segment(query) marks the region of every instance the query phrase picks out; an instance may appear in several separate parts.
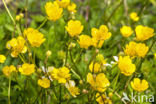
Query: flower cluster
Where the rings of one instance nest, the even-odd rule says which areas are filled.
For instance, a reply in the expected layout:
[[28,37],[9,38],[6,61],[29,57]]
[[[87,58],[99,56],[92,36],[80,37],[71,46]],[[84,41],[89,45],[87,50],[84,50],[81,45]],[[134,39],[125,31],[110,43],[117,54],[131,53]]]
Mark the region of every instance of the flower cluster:
[[[109,20],[114,15],[113,12],[108,19],[108,21],[104,21],[105,25],[103,24],[93,24],[99,28],[91,27],[90,23],[87,29],[84,24],[88,21],[81,21],[82,19],[76,17],[78,16],[74,14],[78,12],[76,9],[77,5],[70,0],[55,0],[46,2],[44,7],[46,15],[41,25],[37,28],[30,28],[26,22],[26,27],[22,27],[22,22],[24,22],[20,20],[25,20],[24,15],[20,14],[16,16],[15,26],[15,30],[14,34],[10,40],[6,42],[6,47],[9,51],[12,57],[16,57],[13,62],[8,62],[8,54],[4,55],[0,54],[0,63],[6,65],[1,69],[6,78],[9,78],[9,84],[8,97],[10,101],[10,87],[11,89],[13,84],[10,81],[14,81],[18,83],[14,83],[21,92],[29,90],[28,86],[29,87],[36,86],[35,91],[41,91],[36,93],[44,101],[40,102],[41,101],[36,102],[39,98],[32,99],[26,97],[25,101],[33,101],[33,103],[45,103],[48,98],[44,98],[49,94],[48,100],[60,100],[53,103],[69,103],[78,96],[83,97],[84,95],[84,103],[89,103],[96,102],[100,104],[112,104],[113,102],[112,96],[115,95],[121,99],[120,94],[127,89],[131,92],[134,90],[138,92],[143,92],[149,88],[149,84],[146,78],[142,69],[142,64],[146,65],[143,60],[148,61],[148,56],[156,59],[156,54],[151,53],[156,51],[151,49],[155,44],[154,29],[149,27],[135,24],[140,19],[140,13],[138,14],[135,12],[130,13],[130,18],[132,21],[128,24],[123,23],[124,25],[119,29],[113,28]],[[46,23],[50,20],[52,24],[56,24],[49,31],[53,34],[48,34],[46,39],[43,33],[48,33],[46,29],[42,29],[44,25],[50,25],[46,27],[51,27],[51,23]],[[116,33],[120,36],[116,38],[114,34],[113,30],[120,30]],[[17,85],[23,83],[23,78],[26,82],[24,86],[19,86]],[[88,15],[88,11],[85,11],[87,15],[86,18],[90,18],[90,14]],[[107,45],[107,40],[111,38],[113,37],[112,41],[108,41],[109,44]],[[149,39],[153,37],[153,43],[151,43]],[[21,31],[16,35],[16,29]],[[116,62],[112,61],[113,56]],[[128,102],[122,100],[125,104]],[[50,35],[54,35],[54,37],[48,36]],[[41,50],[37,50],[40,46]],[[54,94],[56,98],[52,98]],[[38,53],[43,53],[42,56]],[[56,37],[60,35],[59,39]],[[129,80],[126,79],[130,76]],[[61,28],[58,26],[61,24]],[[89,32],[86,32],[88,28]],[[31,82],[36,82],[35,84]],[[21,94],[22,98],[24,96]],[[69,100],[69,95],[71,95]],[[129,17],[126,19],[129,20]],[[105,43],[106,45],[102,45]],[[6,66],[10,64],[10,66]],[[87,97],[88,102],[86,100]]]

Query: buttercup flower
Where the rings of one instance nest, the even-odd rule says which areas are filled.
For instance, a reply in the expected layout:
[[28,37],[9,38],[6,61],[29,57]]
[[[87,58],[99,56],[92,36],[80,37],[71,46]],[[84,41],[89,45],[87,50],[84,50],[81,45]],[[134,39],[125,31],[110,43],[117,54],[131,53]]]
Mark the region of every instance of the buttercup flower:
[[142,57],[143,59],[143,56],[144,58],[147,53],[149,49],[148,46],[147,46],[143,43],[137,43],[132,41],[128,44],[127,44],[125,49],[124,50],[125,54],[130,56],[133,57],[137,57],[135,56]]
[[111,37],[111,33],[107,31],[109,30],[108,29],[106,25],[101,25],[99,29],[95,28],[92,28],[91,33],[91,34],[93,37],[94,38],[98,41],[101,40],[106,40],[110,38]]
[[35,65],[33,64],[24,63],[20,68],[19,66],[19,72],[24,75],[30,75],[35,72]]
[[58,3],[56,2],[51,3],[53,2],[47,2],[45,6],[45,10],[49,20],[54,21],[55,21],[61,18],[63,14],[61,13],[63,13],[63,9],[59,7]]
[[109,80],[107,79],[104,73],[99,73],[97,76],[93,74],[93,75],[90,73],[88,73],[87,77],[87,81],[91,86],[94,90],[96,90],[100,92],[104,92],[106,89],[110,84]]
[[49,88],[50,86],[50,80],[46,78],[43,78],[38,80],[38,85],[39,85],[44,88]]
[[89,49],[87,48],[92,45],[92,41],[91,37],[90,37],[87,35],[82,35],[79,37],[79,41],[78,42],[81,48]]
[[[96,63],[92,62],[91,63],[89,66],[90,71],[94,73],[100,72],[101,70],[101,65],[99,63],[95,62]],[[94,65],[93,66],[93,64],[94,64]]]
[[156,53],[154,53],[154,57],[156,60]]
[[139,18],[136,12],[132,12],[131,14],[130,12],[130,18],[134,21],[138,21],[139,19]]
[[9,41],[7,42],[6,47],[7,49],[11,50],[11,56],[13,57],[17,57],[19,53],[25,53],[27,51],[27,47],[25,45],[25,39],[21,36],[16,37],[18,38],[13,38]]
[[122,74],[127,75],[125,76],[129,76],[134,73],[136,68],[135,66],[136,65],[132,63],[132,61],[129,56],[123,56],[125,57],[120,56],[119,59],[118,66]]
[[79,92],[79,88],[75,86],[75,82],[72,80],[68,80],[70,81],[65,84],[65,85],[68,90],[73,97],[75,97],[80,94]]
[[140,25],[138,25],[135,29],[136,35],[136,39],[139,41],[143,41],[148,39],[154,36],[154,29],[152,29],[152,28]]
[[131,85],[133,89],[139,92],[142,92],[146,90],[149,86],[147,81],[143,79],[144,80],[140,80],[139,78],[135,78],[133,79],[135,80],[131,81]]
[[5,62],[6,58],[4,55],[0,55],[0,63],[4,63]]
[[24,30],[24,36],[27,37],[28,40],[32,47],[39,47],[46,39],[45,40],[44,35],[37,30],[32,28],[28,28]]
[[120,30],[120,31],[122,35],[122,36],[127,37],[131,36],[133,32],[134,31],[130,28],[132,27],[127,26],[123,26]]
[[108,29],[107,26],[103,25],[101,25],[99,29],[95,28],[92,28],[91,32],[93,44],[93,46],[100,48],[102,45],[104,41],[105,40],[109,39],[111,37],[111,33],[107,31],[109,30]]
[[76,4],[75,3],[71,3],[67,8],[68,11],[71,12],[75,13],[76,11]]
[[150,48],[143,43],[139,43],[136,45],[136,49],[135,49],[138,57],[140,57],[144,58],[147,53],[149,49]]
[[70,4],[70,0],[56,0],[56,1],[59,5],[61,8],[65,8]]
[[12,66],[7,66],[3,67],[3,69],[2,70],[4,75],[8,77],[10,76],[12,72],[17,72],[16,68],[14,67],[16,66],[10,65]]
[[55,78],[53,79],[58,80],[59,83],[64,83],[65,84],[70,78],[71,74],[68,72],[70,72],[68,68],[67,67],[63,67],[58,69],[54,68],[51,73],[52,78]]
[[65,27],[67,31],[71,37],[78,36],[80,33],[81,35],[81,33],[83,30],[83,25],[81,25],[81,22],[77,20],[70,20],[68,23],[67,27],[66,25]]
[[96,100],[98,103],[99,104],[112,104],[112,102],[108,97],[107,98],[105,94],[101,94],[97,93],[96,96]]
[[136,49],[136,47],[137,43],[133,41],[132,41],[128,44],[127,44],[125,49],[124,50],[125,54],[130,56],[133,57],[137,56]]

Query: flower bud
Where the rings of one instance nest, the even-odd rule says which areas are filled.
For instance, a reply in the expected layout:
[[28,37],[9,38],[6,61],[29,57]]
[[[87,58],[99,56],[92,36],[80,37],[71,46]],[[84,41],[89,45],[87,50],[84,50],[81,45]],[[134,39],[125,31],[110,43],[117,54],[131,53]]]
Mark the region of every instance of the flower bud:
[[47,57],[49,57],[52,53],[49,49],[46,53]]

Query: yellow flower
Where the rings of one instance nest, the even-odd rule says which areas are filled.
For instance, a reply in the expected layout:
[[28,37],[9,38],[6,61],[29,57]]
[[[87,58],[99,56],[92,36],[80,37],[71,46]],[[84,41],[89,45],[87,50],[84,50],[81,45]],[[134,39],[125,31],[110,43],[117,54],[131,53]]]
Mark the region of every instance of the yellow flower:
[[87,48],[90,47],[92,45],[92,41],[91,37],[90,37],[87,35],[82,35],[79,37],[79,41],[78,42],[81,48],[89,49]]
[[4,63],[5,62],[6,58],[4,55],[0,55],[0,63]]
[[70,78],[71,74],[68,72],[70,72],[68,68],[67,67],[63,67],[58,69],[54,68],[51,73],[52,78],[55,78],[53,79],[58,80],[59,83],[66,83]]
[[122,26],[122,29],[121,27],[120,31],[122,35],[122,36],[127,37],[131,36],[133,32],[134,31],[130,28],[132,27],[126,26]]
[[119,59],[118,66],[122,74],[127,75],[125,76],[129,76],[134,73],[136,68],[135,66],[136,65],[132,63],[132,61],[129,56],[123,56],[125,57],[120,56]]
[[16,68],[14,67],[16,66],[10,65],[12,66],[7,66],[3,67],[3,69],[2,70],[4,75],[8,77],[10,76],[12,72],[17,72]]
[[154,53],[154,57],[156,60],[156,53]]
[[56,1],[59,5],[60,7],[65,8],[70,4],[70,0],[56,0]]
[[71,12],[75,13],[76,12],[75,8],[76,10],[76,4],[75,3],[71,3],[67,8],[68,11]]
[[143,79],[143,80],[138,79],[140,78],[135,78],[133,79],[135,80],[131,81],[131,85],[133,89],[139,92],[145,91],[149,86],[147,81]]
[[72,80],[68,80],[70,81],[65,84],[65,85],[68,90],[73,97],[75,97],[80,94],[79,92],[79,88],[75,86],[75,82]]
[[130,18],[134,21],[138,21],[139,19],[139,18],[136,12],[132,12],[131,14],[130,12]]
[[68,20],[68,25],[66,26],[65,27],[67,31],[71,37],[78,36],[80,33],[81,35],[81,33],[83,30],[83,25],[80,24],[82,23],[78,20],[70,20],[69,22]]
[[111,33],[107,31],[109,30],[108,29],[106,25],[101,25],[99,29],[93,28],[92,27],[91,34],[93,37],[94,38],[99,41],[100,40],[106,40],[110,38],[111,37]]
[[108,97],[107,98],[105,94],[101,94],[97,93],[96,96],[96,100],[98,103],[99,104],[112,104],[112,102]]
[[91,32],[93,44],[93,46],[100,48],[103,44],[104,40],[106,40],[110,38],[111,37],[111,33],[107,31],[109,30],[108,29],[106,25],[101,25],[99,29],[95,28],[92,28]]
[[[92,62],[91,63],[89,66],[90,71],[94,73],[100,72],[101,70],[101,65],[99,63],[95,62],[96,63]],[[94,64],[94,65],[93,66],[93,64]]]
[[140,57],[144,58],[147,53],[149,49],[150,48],[143,43],[139,43],[137,44],[135,49],[138,57]]
[[50,80],[46,78],[43,78],[38,80],[38,85],[39,85],[44,88],[49,88],[50,86]]
[[133,41],[132,41],[128,44],[127,44],[125,49],[124,50],[125,54],[130,56],[133,57],[137,56],[136,49],[136,47],[137,43]]
[[32,28],[28,28],[24,30],[24,36],[27,37],[28,40],[32,47],[39,47],[46,39],[45,40],[44,35],[37,30]]
[[16,16],[16,20],[18,21],[22,18],[24,17],[23,13],[20,13],[20,14]]
[[35,72],[35,65],[33,64],[24,63],[19,69],[19,72],[24,75],[30,75]]
[[99,73],[97,76],[93,74],[93,75],[90,73],[88,73],[87,77],[87,81],[91,86],[94,90],[96,90],[100,92],[104,92],[106,89],[110,84],[109,80],[107,79],[104,73]]
[[99,104],[105,104],[106,98],[107,98],[105,94],[101,94],[101,96],[98,92],[96,95],[96,100],[98,103]]
[[147,53],[149,49],[147,45],[146,47],[146,45],[142,43],[138,43],[131,41],[127,46],[126,44],[126,49],[124,49],[125,54],[130,56],[133,57],[137,57],[135,56],[142,57],[143,59],[143,56],[144,58]]
[[152,28],[140,25],[138,25],[135,29],[136,35],[136,39],[139,41],[143,41],[148,39],[154,36],[154,29],[152,29]]
[[49,20],[54,21],[55,21],[61,18],[63,14],[62,15],[63,10],[64,9],[60,8],[57,2],[52,2],[54,3],[50,2],[47,2],[45,6],[46,13],[48,17]]
[[7,49],[11,50],[11,56],[13,57],[17,57],[19,53],[25,53],[27,51],[27,47],[25,45],[25,39],[21,36],[16,37],[18,38],[13,38],[9,41],[7,42],[6,47]]

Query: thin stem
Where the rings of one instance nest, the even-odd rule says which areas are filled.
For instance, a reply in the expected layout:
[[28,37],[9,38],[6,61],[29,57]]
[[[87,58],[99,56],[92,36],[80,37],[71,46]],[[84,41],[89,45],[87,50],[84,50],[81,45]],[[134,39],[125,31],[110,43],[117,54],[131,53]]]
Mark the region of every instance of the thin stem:
[[26,63],[23,57],[19,54],[19,56],[23,63]]
[[11,104],[10,98],[10,94],[11,82],[11,76],[9,76],[9,82],[8,95],[8,103]]
[[61,104],[62,97],[61,92],[61,86],[60,84],[59,94],[60,92],[59,100],[59,104]]
[[106,21],[106,25],[108,23],[115,13],[118,9],[123,3],[122,4],[123,0],[121,0],[120,3],[119,3],[111,14]]
[[26,19],[25,25],[27,29],[28,25],[28,0],[26,0],[26,4],[25,11],[25,21]]
[[44,26],[48,19],[47,18],[45,19],[44,20],[42,23],[37,29],[38,30],[42,27]]
[[71,52],[71,49],[69,52],[71,60],[72,63],[76,70],[80,77],[80,73],[73,59]]
[[5,0],[2,0],[3,4],[4,4],[5,8],[7,11],[10,17],[14,24],[15,25],[16,24],[15,21],[12,16],[6,4]]

